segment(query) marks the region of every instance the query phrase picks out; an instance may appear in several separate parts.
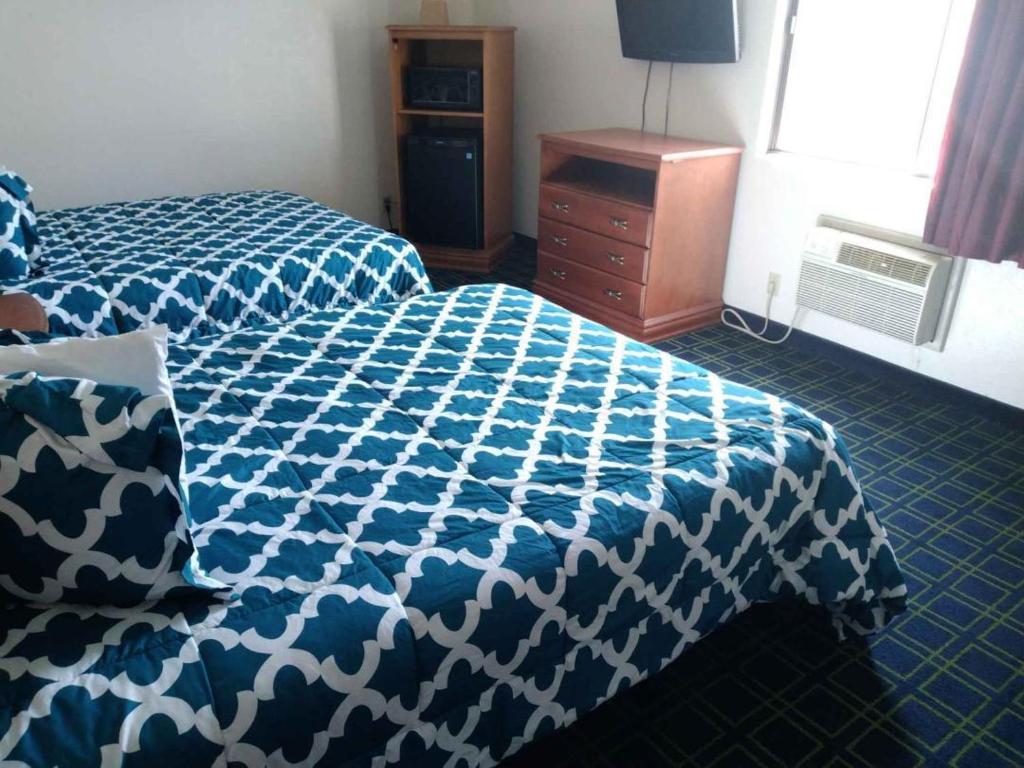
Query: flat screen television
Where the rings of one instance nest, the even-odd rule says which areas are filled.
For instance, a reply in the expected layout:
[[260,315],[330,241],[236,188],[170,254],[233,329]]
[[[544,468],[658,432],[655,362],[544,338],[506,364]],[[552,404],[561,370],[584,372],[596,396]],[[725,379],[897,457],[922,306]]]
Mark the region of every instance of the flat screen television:
[[617,7],[623,56],[629,58],[658,61],[696,63],[727,63],[739,61],[740,52],[736,0],[617,0]]

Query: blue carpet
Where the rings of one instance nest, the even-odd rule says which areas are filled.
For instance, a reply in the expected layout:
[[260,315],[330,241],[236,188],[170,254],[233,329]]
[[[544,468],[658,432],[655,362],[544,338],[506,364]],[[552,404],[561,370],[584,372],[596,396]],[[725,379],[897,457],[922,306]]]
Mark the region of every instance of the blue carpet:
[[[853,366],[791,344],[773,348],[722,326],[665,341],[657,346],[733,380],[785,396],[834,424],[847,441],[864,488],[887,528],[910,587],[909,611],[877,637],[838,644],[820,612],[798,604],[755,607],[699,643],[658,676],[613,699],[569,728],[537,743],[504,764],[510,768],[588,766],[769,766],[1018,768],[1024,765],[1024,432],[1018,422],[997,418],[967,397],[961,403],[948,390],[894,375],[885,367]],[[528,244],[520,246],[500,273],[488,276],[431,272],[438,290],[465,282],[506,282],[527,287],[535,266]]]

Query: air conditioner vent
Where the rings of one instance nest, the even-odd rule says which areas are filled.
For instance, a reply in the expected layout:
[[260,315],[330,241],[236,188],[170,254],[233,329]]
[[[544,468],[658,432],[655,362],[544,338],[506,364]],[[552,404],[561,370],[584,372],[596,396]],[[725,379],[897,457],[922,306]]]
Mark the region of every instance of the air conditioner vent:
[[822,226],[811,233],[803,254],[797,300],[799,306],[827,314],[915,345],[926,344],[935,338],[939,314],[949,279],[952,258],[924,252],[917,249]]
[[837,263],[849,266],[918,286],[926,286],[932,268],[931,265],[922,263],[845,241],[840,247]]
[[805,263],[802,270],[798,292],[800,305],[823,312],[911,343],[915,342],[923,297],[879,282],[866,275],[858,275],[829,269],[820,265]]

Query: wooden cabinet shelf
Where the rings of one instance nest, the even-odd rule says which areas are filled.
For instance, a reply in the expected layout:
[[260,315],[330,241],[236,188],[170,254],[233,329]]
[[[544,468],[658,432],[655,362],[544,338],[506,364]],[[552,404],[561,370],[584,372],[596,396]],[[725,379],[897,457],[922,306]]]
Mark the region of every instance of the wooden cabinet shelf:
[[649,208],[653,207],[656,177],[656,172],[615,163],[568,155],[564,163],[556,166],[542,179],[542,183],[600,197],[617,200]]
[[[405,139],[411,133],[442,128],[470,128],[480,132],[482,139],[483,171],[482,176],[483,248],[478,249],[460,249],[413,241],[427,266],[490,273],[506,255],[512,244],[512,141],[515,27],[389,26],[388,31],[390,46],[390,66],[396,166],[398,173],[397,209],[400,230],[408,236],[407,215],[402,203],[404,196]],[[481,112],[409,108],[405,92],[405,72],[411,66],[464,67],[482,70],[483,108]]]
[[459,118],[478,119],[482,120],[485,115],[481,112],[469,112],[449,110],[435,110],[404,108],[397,111],[399,115],[408,116],[436,117],[443,118]]
[[538,236],[538,272],[533,287],[536,292],[568,308],[640,340],[651,343],[717,321],[722,308],[722,289],[741,152],[740,148],[618,129],[543,135]]

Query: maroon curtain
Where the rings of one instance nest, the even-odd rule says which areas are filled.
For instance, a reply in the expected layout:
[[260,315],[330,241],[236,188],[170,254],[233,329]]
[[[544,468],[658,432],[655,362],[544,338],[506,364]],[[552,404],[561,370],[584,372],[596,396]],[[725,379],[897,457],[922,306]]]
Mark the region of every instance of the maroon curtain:
[[925,228],[924,241],[947,249],[954,255],[997,262],[1012,259],[1024,268],[1024,0],[978,0],[945,134]]

